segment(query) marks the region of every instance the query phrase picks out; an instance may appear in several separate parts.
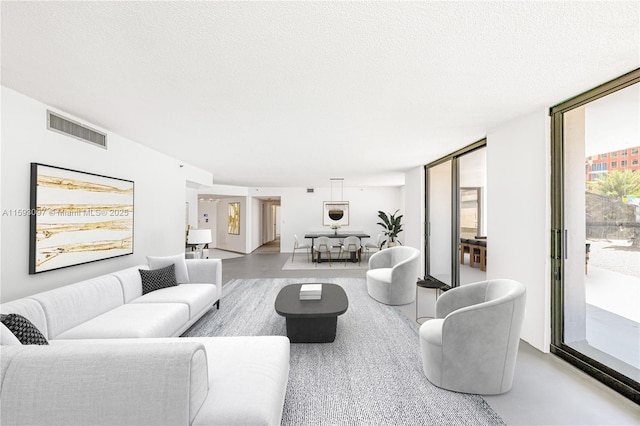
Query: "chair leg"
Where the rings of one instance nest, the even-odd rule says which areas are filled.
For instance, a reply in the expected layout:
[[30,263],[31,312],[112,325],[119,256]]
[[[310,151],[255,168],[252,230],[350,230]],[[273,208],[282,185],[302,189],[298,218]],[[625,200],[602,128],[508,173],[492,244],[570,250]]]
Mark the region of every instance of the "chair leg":
[[295,253],[295,248],[293,249],[292,258],[292,262],[293,264]]

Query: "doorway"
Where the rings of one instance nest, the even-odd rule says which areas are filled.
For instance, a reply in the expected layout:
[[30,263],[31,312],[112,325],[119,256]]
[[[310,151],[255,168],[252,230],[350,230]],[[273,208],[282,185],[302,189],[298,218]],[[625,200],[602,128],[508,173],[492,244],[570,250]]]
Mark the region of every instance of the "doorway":
[[280,253],[281,249],[280,240],[280,211],[281,213],[280,197],[260,197],[253,200],[258,203],[257,213],[259,211],[259,216],[256,221],[260,228],[256,234],[260,236],[257,247],[252,253],[261,254],[265,254]]

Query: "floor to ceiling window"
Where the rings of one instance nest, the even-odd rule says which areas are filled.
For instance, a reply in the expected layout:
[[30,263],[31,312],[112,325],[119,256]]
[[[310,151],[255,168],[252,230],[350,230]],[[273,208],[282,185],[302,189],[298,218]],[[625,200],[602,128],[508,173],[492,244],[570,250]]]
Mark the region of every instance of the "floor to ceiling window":
[[553,322],[552,351],[633,399],[640,401],[640,168],[640,69],[552,108],[552,192]]
[[489,254],[488,239],[486,235],[486,141],[484,139],[426,166],[426,219],[427,225],[425,273],[426,277],[452,287],[486,279],[486,265]]

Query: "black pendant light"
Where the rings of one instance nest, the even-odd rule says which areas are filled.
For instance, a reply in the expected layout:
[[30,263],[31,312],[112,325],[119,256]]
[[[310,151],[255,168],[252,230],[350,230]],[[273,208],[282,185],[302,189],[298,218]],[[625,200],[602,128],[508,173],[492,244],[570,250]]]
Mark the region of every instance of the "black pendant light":
[[[337,206],[334,208],[330,208],[328,212],[329,218],[335,221],[338,221],[344,217],[344,209]],[[334,181],[340,181],[341,187],[341,201],[343,198],[343,178],[330,178],[331,186],[331,200],[333,204],[333,185]]]

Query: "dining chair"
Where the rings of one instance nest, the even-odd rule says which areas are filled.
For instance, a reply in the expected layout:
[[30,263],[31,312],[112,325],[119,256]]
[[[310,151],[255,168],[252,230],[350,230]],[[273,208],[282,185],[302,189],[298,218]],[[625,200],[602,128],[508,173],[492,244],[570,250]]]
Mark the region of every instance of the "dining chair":
[[318,237],[315,244],[313,248],[316,255],[316,262],[315,264],[316,268],[321,258],[322,253],[326,253],[329,261],[329,265],[331,266],[331,253],[332,245],[328,237]]
[[294,245],[292,257],[292,263],[293,263],[296,250],[306,250],[307,254],[307,260],[309,263],[309,257],[311,246],[308,244],[300,244],[298,238],[296,234],[294,234]]
[[381,244],[383,240],[383,235],[384,234],[381,233],[377,234],[377,235],[375,243],[373,242],[366,242],[364,245],[365,252],[366,258],[369,258],[371,254],[370,255],[370,250],[373,249],[381,250]]
[[347,261],[350,257],[352,253],[356,253],[359,266],[361,259],[361,242],[359,238],[355,236],[348,236],[344,241],[341,247],[340,256],[342,252],[347,253],[347,258],[345,258],[345,266],[346,268]]

